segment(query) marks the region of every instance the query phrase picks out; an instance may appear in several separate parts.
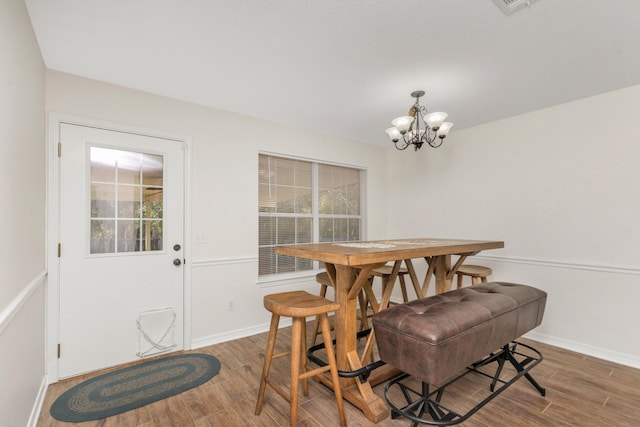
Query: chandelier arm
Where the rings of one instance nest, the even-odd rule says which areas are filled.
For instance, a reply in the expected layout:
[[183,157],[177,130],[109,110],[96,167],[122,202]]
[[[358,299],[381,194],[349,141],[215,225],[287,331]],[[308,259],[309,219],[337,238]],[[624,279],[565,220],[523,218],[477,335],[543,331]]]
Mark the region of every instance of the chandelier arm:
[[[405,135],[402,135],[402,141],[398,140],[393,142],[393,146],[394,144],[398,150],[406,150],[411,144],[411,142],[407,141],[407,139]],[[399,142],[403,145],[398,146],[398,142]]]
[[[440,128],[435,129],[429,126],[429,122],[425,118],[428,112],[427,108],[419,104],[420,97],[424,96],[425,92],[421,90],[412,92],[411,96],[415,98],[415,102],[409,111],[407,115],[414,119],[411,123],[407,123],[407,117],[400,117],[391,122],[395,126],[394,121],[397,120],[402,124],[402,132],[395,128],[390,128],[386,130],[396,149],[401,150],[406,150],[410,145],[414,146],[415,151],[418,151],[425,142],[431,147],[436,148],[441,146],[449,130],[453,125],[453,123],[442,123],[446,125],[439,136]],[[446,113],[438,113],[444,116],[439,120],[430,118],[434,123],[439,123],[443,122],[446,117]],[[401,134],[402,143],[398,144],[400,135],[397,134]]]
[[425,140],[430,146],[435,148],[441,144],[435,145],[431,144],[437,139],[437,131],[435,131],[431,128],[427,126],[428,132],[425,132],[424,138]]
[[[428,144],[433,148],[437,148],[441,146],[444,140],[444,138],[439,138],[435,137],[432,141],[427,141]],[[440,140],[438,141],[436,143],[436,140]]]
[[406,145],[407,146],[418,143],[421,139],[416,135],[418,134],[412,132],[411,134],[408,132],[402,135],[403,140]]

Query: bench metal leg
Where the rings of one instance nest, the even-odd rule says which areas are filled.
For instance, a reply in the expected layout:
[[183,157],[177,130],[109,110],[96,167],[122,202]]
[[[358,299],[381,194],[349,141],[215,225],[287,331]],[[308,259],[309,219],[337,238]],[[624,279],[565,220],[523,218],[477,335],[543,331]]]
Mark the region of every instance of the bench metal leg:
[[516,359],[513,354],[515,353],[515,347],[514,350],[506,352],[507,356],[509,360],[516,370],[520,373],[522,372],[527,380],[534,386],[543,397],[546,395],[546,390],[542,387],[539,384],[528,372],[530,368],[526,369],[525,367],[535,359],[528,357],[521,362]]
[[[391,409],[393,419],[402,416],[412,420],[412,426],[416,426],[420,423],[439,426],[445,426],[457,424],[466,420],[516,381],[523,376],[536,388],[541,395],[545,397],[545,389],[538,384],[528,372],[543,360],[542,354],[532,347],[514,341],[511,345],[505,345],[499,353],[491,354],[481,361],[474,364],[461,374],[434,391],[430,392],[429,385],[423,382],[420,391],[412,389],[404,382],[410,375],[402,374],[388,383],[384,391],[384,397]],[[442,401],[446,387],[471,373],[476,373],[491,379],[490,389],[492,393],[466,413],[462,414],[444,404]],[[499,379],[506,361],[510,362],[517,372],[514,376],[507,381]],[[394,387],[398,387],[404,399],[403,403],[399,404],[393,401],[390,396],[390,390]],[[490,375],[478,369],[495,361],[498,365],[494,374]],[[527,355],[515,350],[518,345],[522,346],[534,352],[535,356]],[[497,383],[501,384],[496,390],[495,387]],[[523,360],[518,360],[519,356]]]

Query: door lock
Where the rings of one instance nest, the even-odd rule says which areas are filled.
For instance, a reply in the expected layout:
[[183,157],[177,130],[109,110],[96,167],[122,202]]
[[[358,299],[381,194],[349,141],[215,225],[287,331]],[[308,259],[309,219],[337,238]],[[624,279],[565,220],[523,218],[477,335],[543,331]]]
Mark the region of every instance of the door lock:
[[182,263],[182,261],[178,258],[177,258],[173,260],[173,264],[176,266],[180,266]]
[[174,251],[179,251],[181,249],[181,245],[179,244],[175,244],[173,247]]

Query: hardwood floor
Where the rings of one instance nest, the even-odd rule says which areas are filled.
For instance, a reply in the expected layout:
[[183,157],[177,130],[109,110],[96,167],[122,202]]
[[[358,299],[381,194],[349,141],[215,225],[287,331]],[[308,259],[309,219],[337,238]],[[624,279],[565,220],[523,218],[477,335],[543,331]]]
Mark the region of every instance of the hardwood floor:
[[[531,426],[640,426],[640,370],[597,359],[555,347],[524,339],[520,342],[531,344],[543,354],[544,360],[530,372],[547,391],[543,398],[523,377],[465,422],[457,425],[465,427],[476,426],[506,427]],[[254,412],[267,334],[258,335],[194,350],[213,355],[221,361],[222,367],[220,373],[207,383],[178,395],[113,417],[77,424],[61,422],[52,418],[48,410],[54,401],[62,392],[92,375],[65,380],[48,388],[37,427],[67,427],[73,425],[85,427],[196,427],[240,425],[245,426],[288,426],[288,403],[268,388],[261,416],[255,416]],[[298,422],[299,426],[338,426],[338,417],[333,397],[327,388],[311,380],[309,397],[301,396]],[[473,375],[469,375],[450,391],[450,398],[463,406],[471,407],[488,395],[487,381]],[[349,426],[410,426],[408,419],[386,419],[377,424],[371,422],[353,406],[346,404],[345,409]],[[271,377],[288,384],[288,358],[274,360]],[[279,333],[276,353],[288,347],[289,327]],[[382,396],[384,384],[373,390]]]

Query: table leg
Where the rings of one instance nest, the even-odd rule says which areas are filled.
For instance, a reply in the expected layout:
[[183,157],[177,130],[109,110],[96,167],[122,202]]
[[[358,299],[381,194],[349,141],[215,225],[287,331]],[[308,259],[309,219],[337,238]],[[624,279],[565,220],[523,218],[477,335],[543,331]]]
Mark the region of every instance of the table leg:
[[423,288],[423,297],[426,297],[431,275],[435,276],[436,286],[436,295],[451,290],[453,278],[458,269],[469,255],[473,255],[473,253],[470,254],[460,254],[456,263],[452,267],[451,260],[451,255],[445,255],[429,257],[425,257],[429,267],[425,277]]
[[447,291],[450,289],[451,283],[447,283],[447,274],[448,270],[447,265],[447,256],[435,256],[433,262],[435,262],[435,270],[434,268],[436,291],[436,295]]
[[427,272],[424,285],[421,287],[418,281],[416,272],[411,259],[405,259],[404,262],[406,266],[409,273],[410,277],[414,290],[418,299],[424,298],[428,289],[429,284],[427,279],[430,279],[431,272]]
[[[352,267],[340,265],[335,266],[336,275],[335,300],[342,306],[336,311],[334,325],[336,344],[336,356],[338,369],[345,371],[350,370],[348,356],[350,352],[356,351],[357,347],[356,333],[357,327],[356,299],[349,299],[349,291],[355,280],[355,271]],[[341,385],[348,386],[354,383],[354,379],[340,378]]]
[[[339,265],[331,266],[327,265],[329,274],[335,274],[335,300],[342,305],[336,312],[334,325],[336,343],[335,350],[338,369],[342,371],[356,370],[363,367],[357,351],[357,309],[356,305],[357,295],[349,295],[356,278],[355,269],[348,266]],[[366,417],[376,423],[389,416],[390,412],[388,407],[382,398],[374,393],[369,380],[362,382],[353,378],[340,378],[343,397],[355,406],[362,410]],[[333,387],[338,386],[331,383],[325,376],[320,379],[326,385]]]

